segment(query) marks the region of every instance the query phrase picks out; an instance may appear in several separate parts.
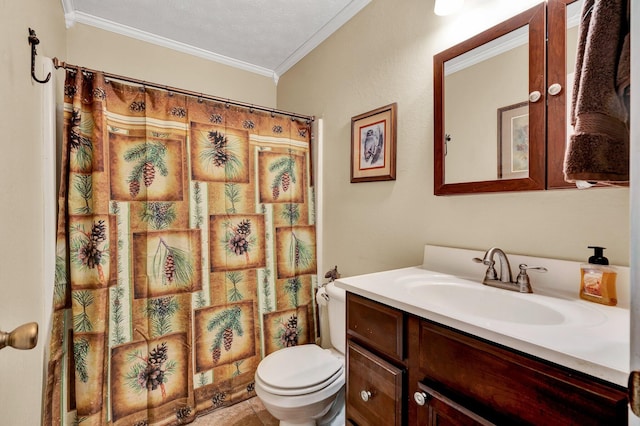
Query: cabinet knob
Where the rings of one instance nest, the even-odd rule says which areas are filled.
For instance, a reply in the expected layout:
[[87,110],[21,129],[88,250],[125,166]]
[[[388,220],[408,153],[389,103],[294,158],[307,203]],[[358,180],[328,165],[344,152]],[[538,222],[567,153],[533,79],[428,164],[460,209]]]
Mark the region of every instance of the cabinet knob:
[[360,393],[361,399],[365,402],[370,401],[368,400],[372,398],[372,394],[370,391],[366,390],[362,390]]
[[541,97],[541,92],[539,91],[534,91],[529,94],[529,101],[533,103],[537,102]]
[[559,83],[555,83],[551,85],[550,85],[548,89],[548,93],[553,96],[557,95],[562,91],[562,87]]
[[418,391],[414,393],[414,399],[417,404],[421,406],[424,406],[428,398],[428,395],[424,392],[420,392]]

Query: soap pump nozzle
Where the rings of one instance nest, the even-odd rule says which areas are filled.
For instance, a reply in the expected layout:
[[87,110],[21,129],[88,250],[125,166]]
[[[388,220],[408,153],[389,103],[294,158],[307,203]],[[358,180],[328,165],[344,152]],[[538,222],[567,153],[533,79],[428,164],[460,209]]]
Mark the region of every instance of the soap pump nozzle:
[[589,246],[587,247],[594,250],[594,255],[590,257],[589,256],[588,262],[591,264],[608,265],[609,263],[608,259],[607,258],[603,256],[603,250],[605,249],[604,247],[596,246]]

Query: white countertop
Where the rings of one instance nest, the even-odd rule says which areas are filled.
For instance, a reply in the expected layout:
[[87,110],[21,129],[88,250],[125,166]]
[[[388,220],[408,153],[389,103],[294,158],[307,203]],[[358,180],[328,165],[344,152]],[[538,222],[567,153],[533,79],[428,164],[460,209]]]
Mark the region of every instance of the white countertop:
[[478,282],[468,281],[455,276],[418,267],[411,267],[339,279],[335,283],[337,287],[426,319],[466,332],[479,337],[596,377],[626,387],[629,370],[629,309],[601,305],[574,298],[567,298],[564,294],[561,298],[549,297],[542,288],[533,295],[513,293],[514,297],[526,298],[532,296],[550,306],[556,305],[566,311],[574,311],[581,314],[559,324],[533,324],[499,320],[481,317],[432,303],[424,297],[418,297],[410,291],[411,284],[424,280],[433,280],[434,276],[460,281],[465,286],[480,286],[472,290],[486,289],[490,292],[513,292],[487,287]]

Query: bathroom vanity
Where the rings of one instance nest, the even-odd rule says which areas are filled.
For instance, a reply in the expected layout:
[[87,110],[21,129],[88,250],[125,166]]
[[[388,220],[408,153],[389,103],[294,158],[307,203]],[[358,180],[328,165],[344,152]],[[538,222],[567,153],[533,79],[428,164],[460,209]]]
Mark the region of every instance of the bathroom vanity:
[[[537,275],[532,277],[534,295],[513,293],[515,302],[510,301],[510,291],[490,288],[454,275],[416,268],[398,270],[341,279],[335,285],[347,289],[347,379],[346,402],[348,423],[360,425],[382,424],[387,425],[421,424],[436,425],[541,424],[610,425],[627,424],[628,408],[625,384],[628,367],[628,309],[617,307],[602,307],[565,297],[549,297],[535,293]],[[471,293],[469,302],[460,297],[462,306],[473,301],[488,308],[469,308],[467,313],[457,311],[457,301],[438,300],[443,294],[453,297]],[[545,264],[544,259],[534,259],[549,268],[559,267],[555,260]],[[491,305],[494,298],[503,310]],[[462,258],[470,254],[463,249]]]

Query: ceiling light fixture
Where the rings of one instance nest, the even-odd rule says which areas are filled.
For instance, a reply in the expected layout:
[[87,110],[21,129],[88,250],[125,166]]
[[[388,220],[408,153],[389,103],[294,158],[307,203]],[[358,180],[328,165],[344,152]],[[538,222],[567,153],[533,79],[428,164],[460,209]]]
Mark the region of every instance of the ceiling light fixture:
[[434,13],[439,16],[444,16],[452,14],[460,10],[463,6],[465,0],[435,0]]

